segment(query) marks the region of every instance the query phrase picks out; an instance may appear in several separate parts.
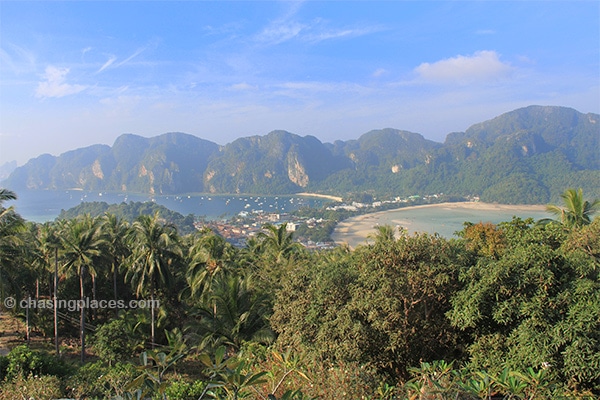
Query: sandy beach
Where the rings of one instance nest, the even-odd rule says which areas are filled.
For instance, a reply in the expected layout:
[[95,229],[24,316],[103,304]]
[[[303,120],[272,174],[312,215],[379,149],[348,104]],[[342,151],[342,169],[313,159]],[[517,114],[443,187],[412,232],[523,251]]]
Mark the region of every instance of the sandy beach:
[[[513,205],[493,204],[477,202],[459,202],[455,203],[447,203],[413,206],[361,215],[344,220],[338,224],[332,235],[335,242],[339,244],[347,244],[353,248],[360,244],[367,242],[368,236],[375,233],[376,225],[390,225],[394,227],[401,227],[407,230],[410,235],[417,232],[439,233],[443,236],[451,236],[454,231],[461,229],[464,221],[475,221],[490,219],[510,220],[513,215],[524,215],[541,218],[545,212],[545,205]],[[445,222],[446,216],[451,216],[456,221]],[[414,213],[417,209],[420,213]]]
[[296,195],[301,196],[312,197],[328,199],[339,202],[343,201],[342,197],[335,196],[331,195],[320,194],[314,193],[303,192],[301,193],[296,193]]

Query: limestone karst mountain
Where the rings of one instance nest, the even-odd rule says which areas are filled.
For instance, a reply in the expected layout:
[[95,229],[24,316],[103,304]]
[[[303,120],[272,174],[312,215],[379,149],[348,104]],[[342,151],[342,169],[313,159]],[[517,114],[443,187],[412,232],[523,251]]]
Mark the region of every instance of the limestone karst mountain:
[[569,107],[530,106],[505,113],[491,120],[475,124],[465,131],[448,134],[444,143],[433,142],[416,133],[392,129],[373,130],[354,140],[324,143],[312,136],[302,136],[284,131],[274,131],[262,136],[243,137],[223,146],[185,133],[169,133],[151,138],[128,134],[118,137],[113,146],[95,145],[70,151],[57,156],[42,155],[15,169],[2,184],[14,190],[27,189],[46,189],[55,190],[73,188],[89,190],[126,191],[162,194],[193,192],[278,194],[312,191],[342,195],[355,192],[368,192],[379,196],[436,193],[481,196],[482,200],[506,203],[544,203],[556,198],[567,187],[582,187],[589,196],[600,197],[600,115],[581,113]]

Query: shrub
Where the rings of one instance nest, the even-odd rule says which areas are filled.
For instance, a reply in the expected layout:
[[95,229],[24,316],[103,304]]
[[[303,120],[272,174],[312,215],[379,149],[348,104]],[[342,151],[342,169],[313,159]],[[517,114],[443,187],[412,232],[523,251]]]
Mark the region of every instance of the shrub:
[[134,347],[133,339],[131,339],[127,329],[127,325],[125,321],[121,319],[116,319],[99,327],[95,334],[94,338],[92,342],[94,349],[98,356],[109,363],[109,365],[116,361],[123,361],[128,359],[132,355]]
[[48,375],[53,375],[60,378],[69,375],[72,371],[72,367],[64,361],[56,357],[45,352],[31,350],[27,345],[22,345],[14,348],[6,357],[6,361],[2,361],[6,366],[5,380],[13,380],[19,377],[27,377],[31,375],[37,376]]
[[65,395],[61,389],[61,387],[59,378],[55,376],[31,376],[31,375],[26,378],[22,376],[18,376],[13,382],[6,383],[0,386],[0,400],[28,399],[43,400],[49,400],[61,398]]
[[0,381],[4,380],[6,376],[9,363],[9,361],[7,357],[5,356],[0,356]]
[[136,366],[126,363],[117,363],[110,367],[107,366],[100,361],[87,364],[79,369],[76,374],[68,379],[66,383],[68,395],[74,398],[90,398],[107,399],[124,395],[123,387],[134,378],[137,373]]
[[[165,394],[168,399],[189,400],[195,400],[199,398],[203,393],[206,385],[204,381],[199,381],[189,382],[181,379],[174,381],[170,382],[165,392]],[[156,395],[155,399],[159,399],[161,395]]]

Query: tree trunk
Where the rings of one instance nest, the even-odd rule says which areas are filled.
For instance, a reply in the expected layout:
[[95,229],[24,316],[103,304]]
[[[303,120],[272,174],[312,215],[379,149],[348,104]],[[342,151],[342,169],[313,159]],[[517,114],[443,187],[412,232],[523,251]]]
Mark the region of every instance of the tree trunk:
[[30,343],[30,324],[29,309],[29,305],[28,305],[25,310],[26,312],[26,340],[28,346]]
[[[91,275],[92,281],[92,292],[94,303],[96,300],[96,278],[94,274]],[[96,316],[96,310],[97,309],[93,308],[92,309],[90,312],[90,317],[91,321],[94,321]]]
[[[114,295],[115,305],[118,304],[117,282],[118,275],[117,266],[116,262],[113,262],[113,287]],[[118,313],[119,309],[115,306],[115,316],[118,317]]]
[[80,307],[81,305],[80,314],[80,331],[81,353],[81,362],[84,363],[85,361],[85,305],[84,290],[83,279],[85,271],[85,267],[82,267],[80,274],[80,292],[81,302]]
[[55,257],[54,280],[54,321],[54,330],[55,348],[56,356],[60,356],[59,351],[58,328],[58,308],[57,310],[58,302],[57,294],[58,286],[58,249],[56,246],[55,251]]
[[91,275],[92,281],[92,295],[93,300],[96,300],[96,280],[95,275]]
[[151,291],[151,347],[154,351],[155,345],[155,320],[154,299],[154,287],[152,284]]

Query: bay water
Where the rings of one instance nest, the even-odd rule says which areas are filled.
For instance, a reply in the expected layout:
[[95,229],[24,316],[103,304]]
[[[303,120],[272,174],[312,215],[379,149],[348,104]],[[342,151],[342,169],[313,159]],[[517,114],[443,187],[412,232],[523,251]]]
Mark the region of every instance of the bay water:
[[29,190],[17,192],[18,200],[6,202],[6,206],[13,205],[18,213],[28,221],[39,222],[52,221],[64,210],[74,207],[84,202],[105,202],[109,204],[114,204],[134,202],[154,202],[184,215],[192,214],[212,220],[229,218],[243,211],[250,213],[259,211],[280,213],[293,211],[303,207],[320,207],[331,200],[316,197],[287,195],[283,196],[231,195],[217,195],[202,193],[194,193],[175,195],[156,195],[115,192],[95,192],[76,190],[53,191],[49,190]]
[[456,237],[455,233],[462,230],[465,222],[477,223],[482,222],[489,222],[495,224],[511,221],[514,216],[523,219],[531,218],[535,221],[546,218],[552,218],[543,205],[533,206],[529,205],[517,206],[511,206],[480,203],[444,203],[436,205],[409,207],[363,215],[350,218],[339,223],[331,237],[338,243],[346,243],[352,248],[369,241],[369,237],[376,233],[377,226],[388,225],[396,229],[405,229],[408,234],[421,233],[438,234],[443,237],[448,238]]

